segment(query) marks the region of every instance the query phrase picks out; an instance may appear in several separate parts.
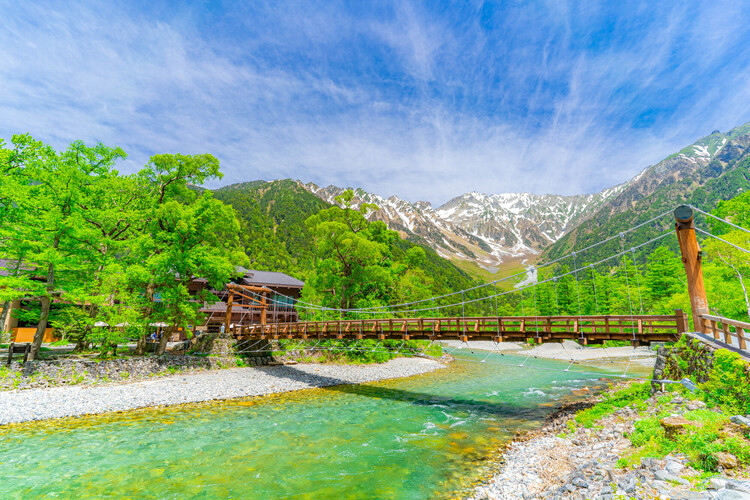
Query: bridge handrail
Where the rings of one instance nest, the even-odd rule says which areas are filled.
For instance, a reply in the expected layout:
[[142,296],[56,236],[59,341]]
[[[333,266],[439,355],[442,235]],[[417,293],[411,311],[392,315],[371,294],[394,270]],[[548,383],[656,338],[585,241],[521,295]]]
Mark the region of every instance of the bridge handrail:
[[[750,333],[750,323],[742,322],[721,316],[702,314],[700,316],[703,329],[702,333],[713,336],[715,340],[719,340],[722,334],[724,338],[724,342],[731,345],[731,337],[737,338],[740,349],[746,349],[746,343],[745,332]],[[731,332],[730,327],[734,327],[735,331]],[[721,323],[721,327],[717,326]]]
[[685,331],[685,318],[681,310],[672,315],[599,315],[577,316],[503,316],[365,319],[337,319],[318,321],[278,323],[263,325],[242,326],[229,329],[239,336],[248,335],[294,338],[372,338],[399,337],[407,340],[412,337],[436,339],[457,338],[463,340],[474,338],[486,339],[519,338],[527,340],[533,338],[538,342],[555,339],[580,339],[585,341],[624,340],[635,342],[663,341],[675,338]]

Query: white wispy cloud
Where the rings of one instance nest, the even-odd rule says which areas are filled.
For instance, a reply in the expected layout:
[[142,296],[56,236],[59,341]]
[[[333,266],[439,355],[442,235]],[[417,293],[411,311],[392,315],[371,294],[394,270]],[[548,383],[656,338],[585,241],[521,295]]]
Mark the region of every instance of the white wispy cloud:
[[[570,194],[597,191],[622,181],[715,128],[726,129],[750,119],[750,40],[739,3],[702,3],[696,6],[678,5],[653,13],[648,3],[619,18],[596,3],[550,2],[546,8],[515,6],[493,15],[486,4],[465,5],[453,12],[436,11],[415,2],[400,2],[355,14],[334,2],[322,5],[293,2],[279,6],[274,2],[231,12],[219,27],[202,25],[202,15],[160,16],[80,3],[17,6],[9,11],[0,30],[0,56],[5,64],[0,76],[0,138],[27,131],[59,148],[76,139],[121,146],[131,155],[121,169],[134,172],[156,152],[213,153],[221,160],[226,182],[292,177],[321,184],[356,185],[381,194],[440,203],[465,191],[503,192],[524,191]],[[588,33],[591,26],[614,31],[615,35]],[[610,44],[596,45],[611,36]]]

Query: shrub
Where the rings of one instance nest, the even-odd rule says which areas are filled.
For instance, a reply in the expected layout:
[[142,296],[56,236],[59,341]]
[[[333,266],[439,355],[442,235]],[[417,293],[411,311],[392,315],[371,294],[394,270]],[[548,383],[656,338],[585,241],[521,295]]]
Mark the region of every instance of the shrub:
[[748,366],[738,354],[724,349],[720,349],[714,352],[713,366],[708,379],[705,383],[700,384],[700,388],[704,391],[704,398],[708,404],[718,404],[725,412],[745,414],[750,413],[750,377],[748,373]]

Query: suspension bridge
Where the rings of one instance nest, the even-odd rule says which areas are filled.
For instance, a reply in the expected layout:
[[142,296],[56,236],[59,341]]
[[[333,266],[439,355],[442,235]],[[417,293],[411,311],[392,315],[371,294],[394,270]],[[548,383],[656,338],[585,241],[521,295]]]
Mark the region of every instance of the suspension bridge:
[[[681,206],[579,251],[543,264],[536,269],[554,264],[565,258],[572,258],[574,265],[572,271],[525,285],[519,289],[492,293],[478,299],[465,300],[466,293],[479,288],[497,285],[498,281],[438,297],[377,308],[335,309],[297,301],[296,308],[339,314],[339,319],[315,321],[294,321],[266,323],[264,313],[259,324],[246,324],[231,321],[235,313],[260,307],[264,312],[269,305],[268,290],[232,284],[223,321],[224,329],[240,341],[291,340],[303,341],[344,340],[403,340],[420,339],[439,342],[443,340],[541,343],[573,340],[583,345],[600,344],[607,340],[628,341],[634,346],[678,340],[681,335],[690,332],[701,335],[701,340],[718,342],[744,350],[746,346],[745,334],[750,330],[750,324],[710,314],[701,267],[702,253],[696,238],[696,230],[708,236],[717,238],[745,252],[750,252],[695,226],[693,207]],[[692,325],[688,325],[688,315],[680,309],[669,315],[644,314],[642,302],[638,312],[628,284],[629,314],[613,315],[543,315],[501,316],[497,314],[497,297],[535,287],[546,282],[554,282],[568,275],[574,276],[578,288],[579,275],[606,261],[631,257],[635,265],[635,250],[670,236],[676,234],[684,266],[692,313]],[[675,228],[627,250],[624,244],[624,233],[635,231],[669,214],[674,216]],[[598,262],[578,267],[577,254],[620,237],[621,250]],[[452,316],[440,314],[441,310],[464,308],[467,304],[495,298],[495,314],[487,316]],[[462,300],[436,306],[435,300],[459,296]],[[716,216],[696,209],[709,218]],[[576,288],[578,295],[580,312],[580,291]],[[353,320],[343,316],[357,316]]]
[[280,339],[313,340],[348,339],[401,340],[420,339],[433,341],[454,340],[465,342],[478,340],[500,342],[532,341],[538,343],[568,340],[580,340],[584,345],[600,344],[606,340],[630,341],[634,345],[646,345],[654,341],[675,341],[686,329],[687,316],[679,310],[673,315],[648,315],[548,316],[399,318],[360,320],[343,320],[282,323],[232,327],[232,334],[241,339],[276,340]]

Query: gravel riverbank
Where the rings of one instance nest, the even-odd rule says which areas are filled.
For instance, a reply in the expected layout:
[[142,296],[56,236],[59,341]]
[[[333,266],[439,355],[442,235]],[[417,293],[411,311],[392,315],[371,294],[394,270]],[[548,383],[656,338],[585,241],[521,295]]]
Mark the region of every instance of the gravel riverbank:
[[[713,499],[750,499],[750,481],[744,479],[748,471],[731,468],[723,469],[721,475],[706,477],[688,465],[687,457],[679,453],[668,455],[662,459],[640,458],[640,464],[633,467],[618,467],[618,460],[631,449],[631,443],[627,436],[634,431],[636,422],[646,416],[654,416],[658,400],[666,393],[657,393],[646,402],[648,410],[644,416],[628,405],[602,418],[593,428],[576,427],[572,432],[569,423],[577,410],[591,406],[595,400],[574,403],[552,415],[547,424],[539,431],[522,436],[508,445],[501,464],[492,478],[476,488],[469,500],[534,499],[588,499],[605,500],[638,499],[706,500]],[[704,402],[684,399],[673,393],[674,397],[670,402],[672,416],[679,418],[687,412],[705,408]],[[743,429],[738,427],[730,432],[742,433]]]
[[0,425],[29,421],[120,411],[153,406],[171,405],[254,396],[335,385],[363,383],[386,379],[406,377],[422,374],[445,367],[444,363],[424,358],[397,358],[382,364],[358,365],[299,364],[295,365],[236,368],[172,376],[135,383],[99,386],[73,386],[0,392]]
[[588,361],[618,359],[656,359],[656,352],[648,346],[641,346],[634,348],[629,346],[617,347],[584,347],[573,341],[568,340],[558,343],[551,342],[542,344],[530,349],[526,347],[523,343],[511,342],[496,343],[488,341],[475,341],[463,342],[449,340],[440,342],[446,346],[449,353],[453,349],[493,351],[532,357],[565,361]]

